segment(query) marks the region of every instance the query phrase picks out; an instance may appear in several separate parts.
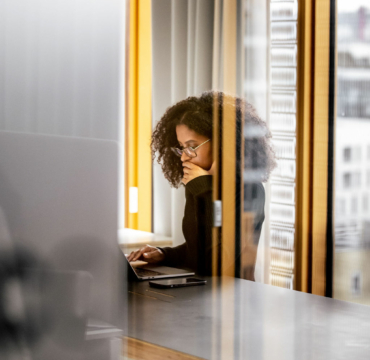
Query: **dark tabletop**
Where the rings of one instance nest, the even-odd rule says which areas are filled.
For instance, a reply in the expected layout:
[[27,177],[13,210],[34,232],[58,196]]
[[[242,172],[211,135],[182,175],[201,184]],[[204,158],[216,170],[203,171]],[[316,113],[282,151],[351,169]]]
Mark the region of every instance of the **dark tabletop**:
[[207,278],[207,285],[172,289],[158,289],[150,287],[148,281],[129,284],[127,335],[148,342],[207,359],[272,359],[276,360],[325,359],[370,359],[370,307],[298,292],[244,280],[229,278]]

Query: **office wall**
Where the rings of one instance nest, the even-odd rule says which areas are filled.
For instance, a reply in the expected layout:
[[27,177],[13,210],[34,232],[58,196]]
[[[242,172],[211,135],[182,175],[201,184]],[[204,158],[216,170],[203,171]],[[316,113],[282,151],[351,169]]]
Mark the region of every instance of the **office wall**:
[[1,0],[0,8],[0,130],[15,131],[118,140],[119,128],[119,80],[120,50],[119,46],[120,36],[120,0],[104,1],[100,0]]
[[[1,0],[0,8],[0,130],[115,140],[119,140],[121,144],[120,155],[120,189],[124,187],[124,168],[123,164],[124,136],[124,92],[119,89],[124,89],[125,33],[125,0]],[[120,226],[124,225],[124,191],[120,191]]]

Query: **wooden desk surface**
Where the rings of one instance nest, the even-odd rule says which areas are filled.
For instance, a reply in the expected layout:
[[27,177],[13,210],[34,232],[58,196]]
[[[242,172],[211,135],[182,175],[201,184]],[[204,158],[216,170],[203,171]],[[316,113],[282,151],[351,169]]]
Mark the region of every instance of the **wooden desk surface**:
[[208,284],[204,286],[162,290],[149,287],[148,282],[130,284],[128,295],[128,326],[126,336],[197,357],[208,359],[272,359],[276,360],[325,359],[370,359],[370,307],[326,298],[233,278],[216,279],[208,278]]

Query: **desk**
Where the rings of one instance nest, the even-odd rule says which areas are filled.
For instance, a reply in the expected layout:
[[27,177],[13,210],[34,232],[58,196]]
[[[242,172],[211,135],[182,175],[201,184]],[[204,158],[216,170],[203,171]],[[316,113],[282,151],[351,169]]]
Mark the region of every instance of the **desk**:
[[228,278],[220,279],[208,278],[208,284],[204,286],[162,290],[149,287],[148,282],[130,284],[128,296],[128,326],[126,336],[205,359],[270,359],[275,360],[326,359],[370,359],[370,307],[344,302],[239,279]]

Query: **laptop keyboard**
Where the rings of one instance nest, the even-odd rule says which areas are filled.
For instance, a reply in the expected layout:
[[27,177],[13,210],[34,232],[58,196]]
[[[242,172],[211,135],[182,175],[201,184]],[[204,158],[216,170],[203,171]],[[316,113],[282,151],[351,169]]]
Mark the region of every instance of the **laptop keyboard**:
[[137,267],[135,269],[135,273],[139,276],[144,277],[149,276],[153,276],[162,275],[164,274],[156,271],[141,268]]

